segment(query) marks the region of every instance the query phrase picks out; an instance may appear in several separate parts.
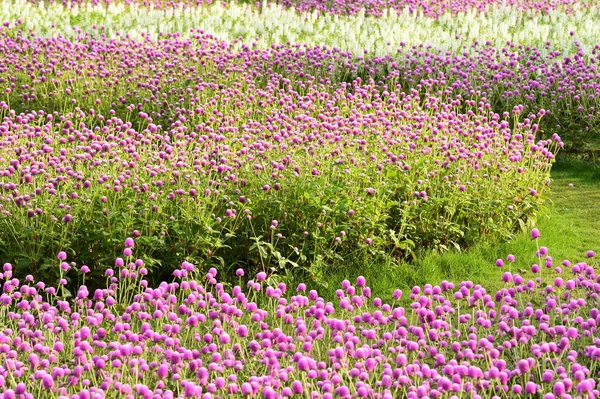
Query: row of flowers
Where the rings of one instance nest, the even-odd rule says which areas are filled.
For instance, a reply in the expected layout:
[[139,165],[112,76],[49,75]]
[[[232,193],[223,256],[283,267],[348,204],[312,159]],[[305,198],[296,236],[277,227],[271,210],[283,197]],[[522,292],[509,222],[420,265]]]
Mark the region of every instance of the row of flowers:
[[[4,281],[0,298],[0,388],[5,399],[24,398],[180,398],[261,397],[267,399],[291,397],[330,398],[455,398],[466,395],[471,398],[513,397],[590,398],[598,396],[597,378],[600,343],[597,337],[600,283],[592,250],[586,262],[554,262],[546,247],[538,247],[539,262],[522,274],[514,272],[519,261],[511,255],[495,264],[507,269],[502,278],[506,286],[494,293],[469,281],[455,284],[445,281],[414,288],[405,295],[398,289],[390,300],[374,297],[364,278],[343,282],[332,303],[301,283],[294,290],[282,283],[275,285],[264,271],[247,281],[241,268],[236,273],[241,283],[229,288],[218,282],[217,269],[202,272],[186,261],[174,273],[174,280],[151,288],[145,278],[144,261],[131,255],[136,242],[128,237],[123,254],[106,273],[107,286],[92,292],[83,284],[70,301],[64,300],[62,286],[49,286],[29,276],[21,280],[12,277],[12,266],[6,263],[0,276]],[[86,270],[68,262],[67,253],[57,254],[62,271],[74,268],[85,275]],[[533,229],[532,238],[539,240],[539,230]]]
[[[265,48],[273,44],[298,43],[336,48],[361,56],[367,51],[371,55],[382,56],[395,53],[400,47],[423,44],[455,52],[464,52],[463,46],[478,41],[492,40],[498,48],[508,42],[525,44],[542,48],[547,41],[553,43],[554,49],[563,52],[571,52],[573,43],[569,33],[573,33],[585,51],[590,51],[597,43],[600,32],[598,23],[599,5],[578,3],[527,15],[521,7],[505,5],[501,2],[463,2],[468,5],[460,14],[447,9],[434,18],[423,17],[423,11],[411,12],[411,6],[390,8],[376,18],[360,13],[353,15],[339,15],[334,13],[300,12],[280,5],[265,3],[261,5],[232,3],[225,5],[221,2],[184,7],[183,3],[162,9],[124,2],[101,4],[70,2],[66,6],[57,2],[33,3],[22,0],[8,0],[0,3],[0,21],[13,24],[22,20],[21,28],[26,32],[33,30],[37,35],[75,38],[81,32],[92,32],[99,37],[104,34],[111,38],[126,34],[137,39],[146,34],[156,39],[161,34],[178,34],[185,38],[192,36],[191,30],[202,30],[230,42],[241,39],[246,43],[256,42],[258,46]],[[300,9],[313,8],[305,3],[299,5]],[[538,2],[530,2],[531,10],[538,6]],[[485,7],[484,13],[477,10]]]

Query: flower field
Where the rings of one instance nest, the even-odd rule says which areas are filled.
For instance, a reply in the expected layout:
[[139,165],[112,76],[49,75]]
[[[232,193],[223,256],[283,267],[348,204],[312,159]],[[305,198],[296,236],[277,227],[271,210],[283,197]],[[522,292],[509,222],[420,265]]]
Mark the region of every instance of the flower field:
[[[536,264],[520,270],[513,254],[489,267],[506,269],[497,293],[477,282],[435,281],[389,298],[376,298],[360,273],[362,262],[416,261],[423,252],[467,251],[482,240],[504,242],[526,232],[542,243],[536,222],[547,212],[552,167],[560,151],[578,153],[598,141],[600,74],[595,68],[600,56],[599,6],[592,1],[522,2],[476,1],[456,3],[394,0],[375,2],[282,1],[277,3],[149,2],[30,2],[9,0],[0,3],[0,260],[3,265],[0,304],[0,398],[219,398],[223,397],[300,398],[590,398],[598,396],[598,274],[594,251],[588,251],[586,263],[554,262],[545,247],[537,246]],[[341,270],[353,275],[331,297],[317,293],[332,284],[331,274]]]
[[[143,278],[146,273],[143,260],[131,257],[134,239],[125,240],[124,258],[116,258],[115,269],[107,270],[107,286],[92,293],[82,284],[72,301],[60,300],[62,293],[28,276],[22,282],[13,278],[10,263],[3,266],[4,289],[0,311],[5,321],[0,348],[4,359],[1,380],[5,398],[26,397],[98,398],[103,397],[259,397],[386,398],[461,397],[517,397],[596,397],[598,364],[598,284],[593,262],[554,266],[545,246],[539,248],[540,265],[530,266],[535,278],[528,280],[508,270],[504,275],[505,289],[489,294],[484,287],[468,282],[414,287],[410,293],[410,307],[398,306],[403,293],[398,289],[389,302],[372,296],[364,278],[359,276],[354,284],[345,280],[332,303],[302,284],[288,290],[287,284],[269,285],[262,271],[243,288],[238,284],[229,291],[217,281],[218,271],[211,268],[205,276],[186,261],[174,273],[174,280],[149,289]],[[68,266],[66,253],[60,252],[57,262]],[[244,272],[240,268],[235,274],[242,279]],[[553,284],[542,283],[552,275]],[[509,254],[507,264],[517,261]],[[501,259],[495,264],[506,267]]]

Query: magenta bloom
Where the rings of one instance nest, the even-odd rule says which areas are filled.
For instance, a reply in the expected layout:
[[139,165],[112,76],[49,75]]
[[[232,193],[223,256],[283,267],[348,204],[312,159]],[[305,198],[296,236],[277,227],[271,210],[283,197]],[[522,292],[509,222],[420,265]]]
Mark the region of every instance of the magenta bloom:
[[531,232],[531,237],[532,239],[536,239],[540,237],[541,235],[540,231],[536,228],[533,228]]
[[525,393],[528,394],[535,394],[537,391],[537,385],[534,383],[530,381],[525,385]]
[[253,390],[252,391],[252,386],[248,383],[246,382],[241,385],[241,389],[242,395],[247,396],[252,394]]
[[303,393],[304,389],[302,383],[298,380],[296,380],[292,382],[292,390],[294,394],[298,394],[298,395]]
[[267,278],[267,274],[264,272],[259,272],[256,277],[256,280],[259,281],[263,281]]

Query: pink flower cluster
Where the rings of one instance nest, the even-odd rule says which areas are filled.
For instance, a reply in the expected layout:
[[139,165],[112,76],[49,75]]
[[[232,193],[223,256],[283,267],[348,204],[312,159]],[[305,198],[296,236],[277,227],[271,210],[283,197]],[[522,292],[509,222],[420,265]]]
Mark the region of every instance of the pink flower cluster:
[[[0,81],[7,83],[7,101],[0,101],[5,117],[0,124],[0,214],[0,228],[7,233],[8,259],[30,264],[31,273],[66,246],[94,271],[105,253],[119,251],[110,245],[135,229],[155,241],[142,242],[142,252],[153,250],[168,254],[195,250],[203,254],[217,252],[221,241],[231,240],[233,230],[243,243],[267,235],[294,252],[292,262],[329,248],[342,252],[364,244],[390,242],[380,233],[398,229],[417,245],[468,245],[464,238],[491,231],[503,236],[510,234],[539,206],[553,159],[562,142],[557,134],[540,139],[539,124],[550,113],[544,110],[529,113],[517,105],[509,113],[494,113],[491,100],[482,95],[477,101],[456,95],[439,81],[423,92],[423,85],[407,91],[400,85],[356,77],[348,84],[324,77],[350,59],[346,52],[300,46],[234,50],[233,46],[200,32],[191,40],[168,38],[158,41],[111,40],[83,35],[76,41],[11,34],[8,30],[0,32],[0,59],[6,67],[0,73]],[[197,232],[208,228],[220,234],[214,243],[201,240]],[[375,75],[390,59],[369,61]],[[501,227],[480,226],[502,219]],[[357,71],[361,63],[351,64],[347,72]],[[322,249],[315,237],[324,237]],[[29,74],[17,73],[24,67]]]
[[[592,252],[588,252],[588,263],[564,263],[543,273],[504,274],[505,287],[494,293],[468,280],[457,285],[446,281],[413,288],[403,300],[401,290],[394,291],[392,303],[373,296],[363,277],[343,282],[332,303],[301,283],[294,292],[283,283],[271,286],[269,277],[262,272],[244,286],[227,288],[216,280],[217,270],[213,268],[204,275],[186,261],[175,273],[175,280],[150,289],[143,279],[143,262],[130,257],[117,259],[115,271],[110,270],[107,287],[90,292],[82,285],[68,302],[53,288],[28,276],[23,282],[12,277],[12,266],[5,263],[1,277],[4,281],[0,298],[0,387],[3,398],[179,398],[260,397],[268,399],[301,396],[313,398],[456,398],[466,394],[472,398],[524,395],[541,395],[545,398],[589,398],[599,396],[597,361],[600,355],[598,335],[600,286]],[[537,256],[549,255],[542,246]],[[125,249],[133,247],[129,238]]]

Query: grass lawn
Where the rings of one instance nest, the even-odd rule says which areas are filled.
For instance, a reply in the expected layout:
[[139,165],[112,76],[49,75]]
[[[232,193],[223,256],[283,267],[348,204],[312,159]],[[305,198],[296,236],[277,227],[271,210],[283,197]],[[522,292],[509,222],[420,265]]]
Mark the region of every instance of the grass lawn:
[[[340,282],[346,278],[354,282],[357,273],[364,274],[375,295],[388,300],[395,288],[400,288],[405,292],[415,285],[437,284],[446,279],[456,283],[469,280],[482,285],[491,293],[503,285],[500,278],[504,272],[510,270],[517,272],[527,279],[535,277],[529,267],[534,263],[541,263],[535,256],[537,248],[528,231],[519,235],[508,243],[484,242],[464,252],[453,251],[446,253],[420,253],[416,263],[407,263],[383,265],[367,262],[361,270],[357,271],[353,268],[332,275],[327,290],[319,289],[327,298],[334,298],[334,291],[340,287]],[[559,266],[565,258],[575,262],[583,260],[588,250],[600,251],[600,167],[584,162],[568,160],[559,160],[553,167],[549,210],[547,215],[540,217],[537,225],[542,235],[537,244],[547,247],[553,259],[554,266]],[[496,259],[505,259],[508,254],[515,254],[516,262],[511,265],[508,261],[502,269],[495,266]]]

